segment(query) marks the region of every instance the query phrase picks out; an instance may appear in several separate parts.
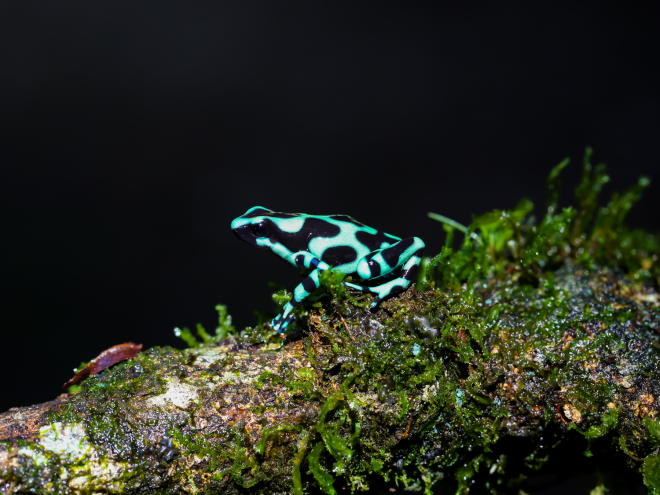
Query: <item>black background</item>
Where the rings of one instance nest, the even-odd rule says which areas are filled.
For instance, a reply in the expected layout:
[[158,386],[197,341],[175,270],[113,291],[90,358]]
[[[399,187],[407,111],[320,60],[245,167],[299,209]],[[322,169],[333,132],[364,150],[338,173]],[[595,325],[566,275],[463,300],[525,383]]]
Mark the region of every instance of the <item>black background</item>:
[[[425,217],[432,210],[468,224],[472,216],[494,208],[511,208],[525,195],[541,207],[547,171],[567,155],[574,161],[565,174],[564,205],[578,180],[580,159],[587,144],[595,148],[595,161],[607,161],[613,179],[606,192],[631,185],[641,173],[658,179],[660,117],[659,12],[640,3],[568,2],[492,3],[454,2],[443,6],[413,2],[330,2],[214,1],[134,1],[112,2],[0,2],[0,153],[1,175],[0,344],[2,349],[0,411],[53,399],[77,365],[113,345],[129,341],[146,345],[183,345],[173,335],[174,326],[216,325],[215,303],[227,304],[238,328],[257,323],[252,310],[274,310],[267,281],[276,281],[292,289],[298,281],[298,270],[233,238],[230,221],[255,204],[284,212],[344,213],[400,237],[419,236],[426,242],[429,256],[438,253],[444,238],[441,226]],[[659,185],[655,184],[630,216],[633,224],[658,231]]]

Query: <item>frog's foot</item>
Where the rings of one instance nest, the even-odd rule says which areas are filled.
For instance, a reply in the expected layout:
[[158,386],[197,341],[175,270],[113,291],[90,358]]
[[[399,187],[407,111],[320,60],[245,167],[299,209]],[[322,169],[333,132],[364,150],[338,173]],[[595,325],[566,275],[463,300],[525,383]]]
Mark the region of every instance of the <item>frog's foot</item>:
[[271,322],[271,324],[274,330],[280,333],[282,333],[291,322],[294,316],[293,315],[294,305],[288,302],[284,307],[281,313],[274,318]]
[[343,282],[344,286],[361,292],[372,293],[369,287],[363,286],[362,286],[348,282]]
[[377,289],[380,287],[372,287],[362,286],[344,281],[343,285],[349,288],[360,291],[364,293],[372,294],[376,296],[376,297],[370,306],[370,309],[378,305],[385,296],[378,292]]
[[271,325],[275,331],[279,333],[283,333],[292,321],[293,321],[294,315],[292,314],[283,319],[281,314],[276,317],[276,318],[272,320]]
[[384,284],[370,288],[372,293],[377,295],[376,296],[370,306],[370,309],[375,308],[383,299],[406,291],[410,285],[410,281],[400,278],[396,278]]

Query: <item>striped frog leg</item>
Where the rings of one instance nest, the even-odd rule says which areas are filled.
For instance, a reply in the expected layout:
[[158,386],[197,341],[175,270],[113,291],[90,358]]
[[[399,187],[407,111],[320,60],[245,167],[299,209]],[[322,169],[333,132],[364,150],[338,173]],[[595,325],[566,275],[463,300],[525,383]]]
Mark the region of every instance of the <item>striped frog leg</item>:
[[400,276],[378,286],[369,287],[349,283],[344,284],[349,287],[377,295],[370,307],[375,307],[382,299],[405,291],[410,285],[416,279],[424,250],[425,246],[422,240],[416,237],[411,237],[397,242],[386,248],[371,252],[359,259],[357,270],[358,275],[364,280],[370,280],[390,274],[401,266],[402,268]]
[[281,313],[274,318],[271,323],[274,330],[283,333],[293,319],[294,315],[292,313],[296,306],[300,305],[308,296],[320,287],[319,273],[330,268],[328,264],[315,258],[311,253],[304,251],[291,254],[288,261],[300,268],[312,269],[312,271],[294,290],[292,298],[284,307]]

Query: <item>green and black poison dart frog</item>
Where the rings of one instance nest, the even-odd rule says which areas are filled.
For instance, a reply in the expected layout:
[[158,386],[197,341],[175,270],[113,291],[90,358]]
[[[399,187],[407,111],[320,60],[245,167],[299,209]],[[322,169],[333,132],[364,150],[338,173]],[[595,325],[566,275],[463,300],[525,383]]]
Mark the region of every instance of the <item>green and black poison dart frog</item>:
[[287,303],[280,314],[272,320],[273,329],[282,333],[293,319],[292,310],[320,286],[319,272],[331,267],[347,275],[358,275],[364,282],[395,275],[394,270],[401,269],[399,276],[379,285],[370,287],[347,283],[343,285],[376,295],[371,307],[373,308],[384,298],[405,291],[416,278],[425,246],[422,240],[416,237],[402,239],[367,226],[346,215],[332,215],[328,216],[274,212],[262,207],[253,207],[243,215],[233,220],[231,228],[239,239],[271,251],[296,267],[310,269],[311,273],[295,288],[292,299]]

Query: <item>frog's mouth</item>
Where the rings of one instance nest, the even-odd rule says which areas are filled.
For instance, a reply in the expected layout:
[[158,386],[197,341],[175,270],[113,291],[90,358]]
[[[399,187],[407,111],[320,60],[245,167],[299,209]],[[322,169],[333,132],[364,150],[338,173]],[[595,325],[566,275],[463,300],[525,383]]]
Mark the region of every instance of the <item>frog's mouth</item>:
[[257,242],[258,237],[256,237],[252,231],[252,224],[248,223],[238,227],[233,230],[234,235],[239,239],[262,249],[268,249],[268,247],[261,244]]

